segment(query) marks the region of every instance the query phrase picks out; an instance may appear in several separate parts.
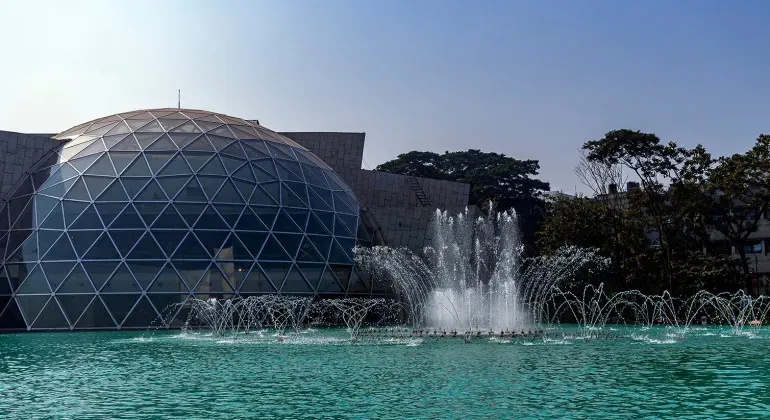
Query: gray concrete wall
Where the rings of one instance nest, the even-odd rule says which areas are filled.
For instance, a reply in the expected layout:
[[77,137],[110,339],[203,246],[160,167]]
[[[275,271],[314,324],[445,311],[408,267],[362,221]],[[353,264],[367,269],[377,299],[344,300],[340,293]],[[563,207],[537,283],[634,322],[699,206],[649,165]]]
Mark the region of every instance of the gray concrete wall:
[[278,134],[288,137],[309,150],[320,158],[341,175],[356,170],[361,169],[363,160],[363,154],[365,138],[365,133],[321,132],[283,132]]
[[52,139],[51,135],[43,134],[26,134],[4,131],[0,131],[0,198],[4,199],[11,190],[22,178],[26,171],[30,170],[33,164],[41,158],[53,148],[61,144],[60,141]]

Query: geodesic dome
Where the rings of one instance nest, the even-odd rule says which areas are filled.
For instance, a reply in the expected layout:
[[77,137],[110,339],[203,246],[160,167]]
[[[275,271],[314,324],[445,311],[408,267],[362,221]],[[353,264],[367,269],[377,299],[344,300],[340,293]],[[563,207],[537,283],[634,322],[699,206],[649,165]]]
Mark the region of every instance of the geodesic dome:
[[116,114],[80,125],[55,136],[64,144],[39,161],[11,194],[0,212],[0,328],[52,329],[145,328],[152,323],[179,325],[179,310],[190,296],[202,298],[272,293],[318,296],[368,293],[366,286],[350,279],[359,221],[359,204],[351,188],[320,159],[293,141],[252,122],[210,112],[184,109],[155,109]]

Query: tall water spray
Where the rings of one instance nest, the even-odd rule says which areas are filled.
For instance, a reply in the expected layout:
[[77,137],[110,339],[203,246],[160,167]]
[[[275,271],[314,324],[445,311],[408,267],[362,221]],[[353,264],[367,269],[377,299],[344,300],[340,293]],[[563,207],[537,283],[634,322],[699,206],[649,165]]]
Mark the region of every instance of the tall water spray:
[[566,248],[549,257],[524,259],[516,211],[495,213],[492,208],[486,216],[475,217],[467,210],[453,217],[446,212],[436,211],[432,227],[433,237],[431,246],[426,247],[421,258],[404,249],[381,247],[359,250],[358,261],[366,268],[389,277],[409,310],[410,321],[415,325],[446,330],[466,331],[481,330],[500,330],[519,331],[540,323],[543,311],[543,301],[548,298],[553,287],[572,274],[586,262],[594,258],[593,252],[574,248]]

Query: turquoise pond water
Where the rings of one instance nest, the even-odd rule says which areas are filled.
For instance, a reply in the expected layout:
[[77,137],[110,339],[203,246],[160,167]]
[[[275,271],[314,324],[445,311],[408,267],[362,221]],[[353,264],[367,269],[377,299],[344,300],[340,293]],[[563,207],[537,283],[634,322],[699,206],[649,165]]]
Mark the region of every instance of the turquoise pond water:
[[466,345],[461,339],[396,340],[350,345],[343,330],[308,331],[281,344],[273,336],[252,334],[233,340],[214,339],[203,334],[123,332],[34,333],[0,335],[0,418],[278,418],[632,418],[649,417],[752,418],[770,416],[770,330],[737,337],[715,327],[695,329],[683,341],[667,336],[663,327],[650,330],[618,328],[615,338],[599,340],[477,339]]

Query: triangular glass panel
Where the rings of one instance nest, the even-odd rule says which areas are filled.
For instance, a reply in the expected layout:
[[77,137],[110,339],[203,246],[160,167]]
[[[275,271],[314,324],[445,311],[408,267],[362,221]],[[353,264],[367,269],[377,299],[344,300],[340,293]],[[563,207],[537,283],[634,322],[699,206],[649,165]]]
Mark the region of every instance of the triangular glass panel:
[[128,198],[120,182],[116,181],[109,185],[94,201],[101,202],[105,202],[109,201],[118,202],[124,202],[128,200]]
[[322,170],[316,167],[308,165],[302,164],[302,169],[305,176],[306,181],[311,185],[318,186],[325,189],[329,188],[329,185],[324,175]]
[[183,157],[179,153],[172,158],[169,162],[158,174],[162,176],[177,175],[190,175],[192,172],[190,168],[187,164]]
[[[279,205],[278,201],[261,186],[257,186],[254,190],[249,202],[251,204],[273,206],[277,206]],[[271,189],[276,189],[280,193],[280,188],[276,182],[272,184],[263,184],[266,185],[272,185]]]
[[104,284],[111,276],[120,262],[114,261],[84,261],[82,264],[86,272],[97,290],[101,289]]
[[322,210],[332,210],[333,201],[332,192],[328,189],[317,187],[311,185],[308,189],[310,200],[311,207],[315,209]]
[[130,203],[124,210],[122,214],[116,218],[114,222],[110,226],[110,228],[125,229],[136,229],[140,228],[144,230],[145,226],[134,208]]
[[117,144],[123,140],[127,137],[131,135],[132,134],[118,134],[120,135],[115,135],[105,136],[103,139],[105,147],[105,149],[109,151],[110,150]]
[[127,255],[126,259],[135,259],[139,260],[148,259],[165,259],[165,256],[150,234],[144,235],[131,252]]
[[64,281],[76,263],[72,261],[67,262],[43,262],[41,266],[45,274],[52,291],[55,291]]
[[35,266],[21,284],[16,292],[18,294],[50,294],[51,290],[42,269],[38,266]]
[[214,156],[212,153],[204,152],[194,152],[186,151],[182,153],[182,154],[187,161],[193,172],[199,172],[204,165]]
[[198,173],[202,174],[227,176],[227,172],[221,162],[218,156],[215,156],[207,162],[198,172]]
[[144,119],[126,119],[125,122],[129,127],[132,131],[134,131],[150,123],[151,118],[148,118]]
[[187,175],[181,175],[183,176],[160,177],[156,179],[166,194],[170,198],[168,199],[173,199],[176,195],[189,180],[191,176]]
[[114,230],[110,229],[109,233],[122,256],[126,256],[128,253],[138,241],[145,232],[144,230]]
[[94,204],[101,218],[103,223],[108,227],[126,206],[126,203],[114,202],[108,202],[106,203],[96,203]]
[[88,169],[94,161],[98,159],[101,155],[96,154],[80,158],[67,161],[71,165],[79,172],[82,173]]
[[50,298],[50,294],[46,295],[20,295],[15,298],[20,307],[27,324],[32,324],[39,314]]
[[274,236],[270,235],[267,239],[263,248],[259,256],[259,260],[269,260],[284,261],[288,261],[292,260],[292,257],[288,255]]
[[253,262],[249,260],[245,260],[241,261],[219,261],[216,263],[219,269],[232,286],[236,287],[241,284],[253,265]]
[[[282,188],[282,204],[285,206],[307,208],[307,194],[306,185],[301,183],[284,182],[284,188]],[[288,193],[290,189],[291,193]]]
[[80,264],[76,264],[73,270],[72,270],[67,278],[57,291],[57,293],[79,293],[77,294],[87,293],[91,294],[94,293],[94,289]]
[[277,208],[266,207],[250,206],[250,207],[268,229],[272,229],[278,212]]
[[167,134],[164,134],[148,147],[144,150],[153,151],[174,151],[178,150],[177,146]]
[[266,144],[270,152],[272,157],[280,159],[284,159],[296,161],[296,159],[291,151],[290,151],[287,146],[287,150],[281,150],[282,148],[275,143],[271,142],[267,142]]
[[[275,293],[276,289],[270,280],[262,271],[259,266],[255,264],[252,269],[239,285],[239,293]],[[281,282],[284,280],[281,277]]]
[[328,256],[332,239],[332,238],[328,236],[312,235],[307,235],[307,238],[312,242],[315,247],[319,252],[324,259]]
[[265,191],[278,203],[281,196],[280,190],[282,186],[277,182],[271,182],[267,183],[263,183],[258,186]]
[[195,289],[196,293],[232,293],[233,290],[232,286],[228,280],[217,267],[216,264],[211,264],[207,273],[202,278]]
[[168,135],[177,146],[178,150],[179,149],[183,148],[200,136],[200,134],[184,133],[169,133]]
[[128,261],[126,264],[134,275],[135,278],[143,289],[146,289],[156,277],[165,264],[165,261],[153,261],[139,260],[137,261]]
[[332,248],[328,259],[329,263],[338,263],[343,264],[348,263],[352,263],[352,258],[348,254],[336,241],[332,241]]
[[[25,328],[25,322],[20,310],[15,299],[7,297],[9,301],[4,310],[0,308],[0,329],[21,329]],[[1,302],[0,307],[4,306]]]
[[91,260],[116,260],[122,258],[111,241],[109,236],[105,233],[99,238],[84,256],[84,259]]
[[70,230],[67,232],[78,256],[83,257],[88,250],[94,243],[98,237],[102,234],[102,230]]
[[141,291],[140,287],[133,278],[133,276],[125,264],[122,262],[109,279],[103,286],[101,290],[102,293],[124,293],[139,292]]
[[230,227],[234,227],[241,213],[245,206],[240,205],[220,204],[213,205],[223,219]]
[[[4,268],[0,266],[0,298],[6,295],[11,295],[13,292],[8,276]],[[0,312],[1,314],[4,307],[4,302],[0,301]]]
[[90,155],[100,153],[105,151],[105,147],[103,141],[100,139],[96,139],[89,145],[77,154],[74,158],[81,158]]
[[238,237],[234,234],[231,234],[221,246],[221,247],[215,258],[219,260],[241,260],[246,261],[254,259],[254,256],[248,251],[248,247],[242,243]]
[[194,290],[202,276],[209,266],[209,262],[197,262],[179,261],[175,261],[173,265],[180,275],[189,289]]
[[147,132],[160,133],[164,131],[163,129],[157,121],[153,119],[153,121],[149,122],[149,124],[144,125],[140,128],[135,130],[137,132]]
[[244,151],[239,142],[233,142],[233,143],[223,149],[222,149],[221,153],[227,154],[235,157],[243,159],[248,159]]
[[95,297],[88,308],[85,309],[74,327],[78,329],[109,328],[115,328],[115,324],[113,318],[107,310],[102,301],[99,297]]
[[40,190],[40,193],[46,195],[60,198],[64,196],[64,195],[72,184],[77,180],[72,178],[67,180],[54,185],[55,184],[51,184],[51,186],[43,185],[44,188]]
[[44,259],[51,260],[74,260],[77,258],[67,235],[62,235],[46,254]]
[[277,233],[273,235],[275,236],[293,260],[297,254],[298,249],[303,237],[298,234],[287,234]]
[[134,199],[136,201],[168,201],[168,199],[165,195],[160,187],[155,180],[151,180],[145,187]]
[[131,163],[121,175],[123,177],[148,177],[152,174],[149,167],[146,162],[143,156],[139,155],[135,161]]
[[[145,152],[144,154],[148,162],[153,174],[157,174],[160,169],[169,162],[173,155],[173,152]],[[188,171],[185,173],[189,173],[189,169]]]
[[184,151],[198,151],[215,152],[216,150],[205,136],[199,136],[188,145],[184,149]]
[[111,129],[109,131],[104,134],[106,135],[110,135],[125,134],[131,132],[131,129],[125,124],[126,123],[122,121],[117,124]]
[[195,120],[195,122],[203,131],[207,132],[217,128],[223,124],[219,121],[208,121],[199,118]]
[[266,238],[268,234],[265,232],[237,232],[237,236],[240,238],[241,242],[247,249],[251,255],[255,256],[259,255]]
[[245,201],[249,201],[250,197],[256,186],[256,184],[248,182],[233,178],[232,181],[238,190]]
[[333,232],[334,228],[334,224],[335,214],[331,212],[318,211],[314,211],[313,214],[315,214],[318,219],[326,228],[329,232]]
[[69,226],[70,229],[102,229],[104,228],[97,212],[93,205],[89,205],[81,214],[74,223]]
[[202,213],[206,206],[205,204],[191,203],[177,203],[179,202],[173,204],[178,212],[184,219],[188,226],[193,226]]
[[126,152],[133,151],[140,151],[141,149],[135,138],[133,134],[130,134],[110,149],[111,152],[116,151],[122,151]]
[[[188,293],[189,291],[184,281],[179,276],[171,264],[167,264],[162,270],[148,290],[149,293]],[[163,305],[164,309],[158,308],[162,313],[167,305]]]
[[331,269],[327,268],[324,272],[319,281],[317,289],[319,293],[344,293],[345,291],[340,284],[334,275]]
[[228,172],[232,174],[237,171],[240,167],[245,166],[250,166],[246,165],[246,161],[222,155],[221,158]]
[[328,170],[324,171],[326,178],[330,185],[330,188],[335,191],[344,190],[343,184],[342,180],[333,172]]
[[236,171],[232,176],[235,178],[238,178],[255,184],[256,180],[251,169],[251,165],[244,165]]
[[[57,230],[47,230],[41,229],[38,231],[39,245],[39,254],[44,255],[61,235],[61,232]],[[58,220],[61,224],[61,216],[48,216],[50,217],[46,220],[46,224],[53,220]],[[63,225],[58,228],[63,230]],[[4,241],[0,241],[1,244]],[[0,254],[3,252],[0,250]]]
[[122,152],[110,151],[109,155],[112,161],[114,167],[118,174],[121,174],[129,165],[129,164],[135,160],[138,154],[135,152]]
[[164,210],[168,203],[158,202],[135,202],[134,205],[138,213],[142,218],[147,226],[150,226],[158,215]]
[[187,236],[175,252],[173,256],[174,259],[209,259],[211,258],[197,239],[194,234],[188,234]]
[[166,255],[171,256],[175,250],[187,233],[187,230],[153,230],[153,235],[160,245]]
[[[158,121],[165,131],[171,131],[177,126],[184,124],[183,121],[178,120],[180,119],[175,119],[159,118]],[[187,122],[187,124],[191,124],[191,122]],[[186,132],[184,131],[179,131],[182,132]]]
[[282,180],[287,181],[304,182],[304,179],[300,176],[301,172],[299,168],[299,164],[295,162],[289,162],[287,161],[275,160],[276,166],[279,175]]
[[221,188],[212,201],[223,203],[245,203],[238,191],[230,180],[226,179]]
[[296,266],[293,266],[290,272],[286,277],[283,285],[281,289],[281,293],[314,293],[314,289],[309,285],[302,274]]
[[297,261],[316,262],[325,262],[326,260],[316,249],[310,240],[306,238],[304,238],[298,252],[297,257]]
[[145,186],[149,182],[150,178],[123,178],[120,180],[123,185],[127,193],[129,198],[135,197]]
[[252,161],[251,163],[255,170],[254,172],[257,178],[257,182],[264,182],[278,179],[278,176],[272,159],[264,159],[260,160]]
[[212,206],[208,206],[202,214],[195,225],[196,229],[209,229],[224,230],[228,230],[229,228],[224,222],[219,215]]
[[326,227],[318,218],[312,211],[306,228],[306,233],[315,234],[329,234],[331,233]]
[[100,156],[98,160],[85,171],[85,174],[90,175],[116,176],[116,174],[111,161],[109,158],[107,153],[105,153]]
[[170,109],[157,109],[155,110],[151,110],[151,114],[156,118],[158,118],[175,113],[177,111],[173,111]]
[[307,224],[309,212],[308,210],[298,209],[283,209],[292,219],[297,225],[301,231],[304,231]]
[[198,176],[198,180],[200,183],[205,193],[209,200],[213,200],[220,187],[224,182],[227,178],[216,177],[208,176]]
[[96,199],[104,190],[108,185],[116,179],[111,177],[91,176],[86,175],[81,178],[85,183],[91,198],[92,199]]
[[188,121],[170,130],[171,132],[192,133],[201,133],[201,130],[197,127],[193,121]]
[[243,148],[249,160],[257,160],[261,159],[270,158],[270,156],[266,153],[261,151],[256,148],[252,146],[256,144],[261,144],[264,149],[264,142],[260,141],[242,141]]
[[283,284],[287,274],[292,267],[292,263],[282,263],[266,262],[262,262],[258,264],[262,267],[262,271],[266,274],[273,284],[279,287]]
[[169,205],[160,215],[157,219],[152,226],[153,229],[186,229],[187,227],[184,221],[178,214],[172,205]]
[[216,255],[222,247],[223,242],[226,237],[226,233],[219,231],[196,231],[195,234],[204,247],[212,257]]
[[64,211],[64,220],[68,226],[75,222],[75,220],[88,206],[87,202],[78,201],[62,200],[62,208]]
[[323,263],[297,263],[296,267],[297,266],[307,282],[315,289],[315,287],[319,282],[324,271],[326,264],[322,262]]
[[57,205],[59,200],[49,197],[40,195],[36,195],[34,199],[35,205],[36,217],[37,225],[39,226]]
[[94,297],[94,293],[89,294],[69,295],[58,295],[56,298],[70,322],[70,323],[74,325],[91,302]]
[[340,233],[339,235],[335,230],[335,235],[350,237],[356,237],[356,229],[358,225],[358,217],[354,215],[337,214],[337,222],[335,225],[335,229],[340,225],[345,226],[347,234]]
[[119,121],[100,121],[102,122],[97,122],[91,125],[84,133],[92,136],[100,136],[107,132],[115,126]]
[[142,150],[146,150],[149,146],[151,144],[157,140],[161,135],[160,133],[135,133],[134,135],[139,144]]
[[32,329],[68,329],[69,325],[60,308],[56,300],[51,298],[46,306],[37,318],[32,325]]
[[257,231],[267,231],[268,229],[260,219],[254,213],[251,209],[247,207],[236,224],[235,227],[236,230]]
[[273,231],[282,232],[295,232],[299,233],[304,232],[282,208],[278,214],[278,216],[273,227]]
[[224,148],[232,142],[234,141],[234,137],[230,131],[226,126],[222,126],[207,133],[207,136],[213,145],[219,150]]
[[123,323],[123,321],[141,296],[140,294],[134,294],[128,295],[124,294],[116,295],[108,295],[104,294],[99,297],[105,302],[107,308],[119,325]]

